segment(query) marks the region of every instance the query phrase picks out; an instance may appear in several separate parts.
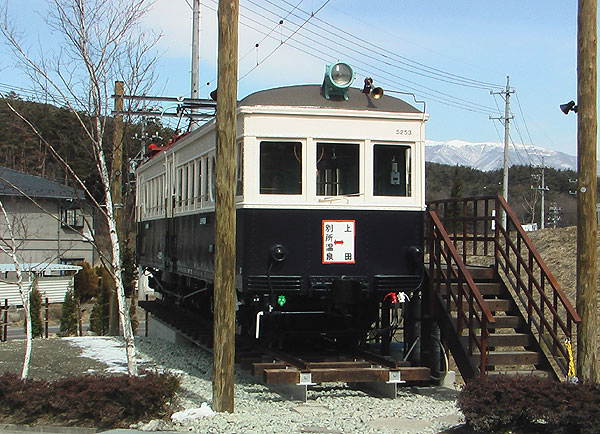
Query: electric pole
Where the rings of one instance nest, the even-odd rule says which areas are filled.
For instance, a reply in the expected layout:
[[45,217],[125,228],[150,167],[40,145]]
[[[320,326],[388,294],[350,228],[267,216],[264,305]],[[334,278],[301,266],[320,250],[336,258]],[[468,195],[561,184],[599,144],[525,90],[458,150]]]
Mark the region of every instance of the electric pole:
[[234,364],[235,342],[235,278],[236,274],[235,267],[236,257],[235,252],[236,230],[235,225],[236,215],[235,211],[236,159],[236,128],[238,31],[239,9],[239,0],[220,0],[218,10],[219,35],[218,48],[218,101],[216,121],[217,136],[216,151],[216,190],[215,213],[216,227],[215,246],[214,317],[213,340],[213,402],[214,410],[220,412],[234,412]]
[[[123,141],[123,118],[122,114],[124,106],[123,96],[124,92],[124,81],[115,81],[115,90],[114,109],[117,114],[113,117],[114,126],[113,141],[111,174],[111,192],[114,210],[114,217],[116,225],[119,242],[123,244],[122,235],[122,206],[123,201],[122,196],[122,163]],[[117,294],[116,289],[112,292],[109,304],[109,327],[108,334],[111,336],[119,336],[119,318]]]
[[[191,99],[198,99],[199,87],[199,69],[200,47],[200,0],[193,0],[193,12],[192,35],[192,60],[191,83]],[[190,121],[190,130],[195,130],[198,126],[198,121],[192,118]],[[197,109],[193,109],[191,113],[198,113]]]
[[540,225],[540,229],[545,229],[545,192],[550,190],[545,185],[545,166],[543,156],[542,158],[542,164],[541,171],[540,175],[531,175],[542,184],[535,187],[532,186],[532,189],[536,190],[541,192],[541,196]]
[[597,0],[578,0],[578,52],[577,61],[578,83],[578,102],[577,106],[578,122],[578,134],[577,245],[577,310],[582,320],[577,326],[577,367],[578,375],[581,380],[596,383],[600,380],[598,373],[597,340],[598,334],[597,290],[596,286],[597,272],[597,244],[598,226],[596,218],[597,184],[597,57]]
[[549,222],[553,227],[555,230],[557,226],[557,222],[560,221],[561,217],[560,215],[562,211],[562,208],[558,207],[557,203],[555,201],[549,208],[549,217],[548,215]]
[[[504,140],[503,184],[503,196],[507,203],[509,202],[508,191],[508,181],[509,159],[509,146],[510,130],[509,121],[515,117],[510,115],[510,95],[515,91],[510,89],[509,82],[509,76],[507,76],[506,88],[504,92],[489,92],[492,94],[497,94],[504,95],[505,103],[505,113],[504,117],[498,118],[494,118],[490,117],[490,119],[497,119],[504,122],[505,135]],[[506,213],[503,212],[502,221],[503,227],[506,228]]]

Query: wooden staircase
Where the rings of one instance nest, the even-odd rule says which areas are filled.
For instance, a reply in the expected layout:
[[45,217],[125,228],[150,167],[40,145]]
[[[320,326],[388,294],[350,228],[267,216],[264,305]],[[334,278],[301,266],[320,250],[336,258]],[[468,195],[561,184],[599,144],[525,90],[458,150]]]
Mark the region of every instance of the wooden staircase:
[[[552,376],[558,378],[566,376],[569,361],[566,340],[570,340],[573,327],[580,319],[503,198],[475,198],[441,201],[430,204],[428,212],[429,222],[428,246],[429,268],[428,315],[439,324],[443,341],[451,351],[463,378],[501,373],[510,374]],[[466,265],[483,257],[491,258],[489,266]],[[499,217],[503,211],[508,215],[507,228],[503,227]],[[453,228],[452,234],[448,234],[446,227]]]
[[[551,376],[550,367],[545,357],[507,288],[491,267],[466,267],[469,272],[492,314],[494,321],[494,328],[488,327],[486,374],[491,375],[500,373],[509,374]],[[472,367],[476,367],[481,357],[480,352],[474,351],[469,360]],[[465,351],[468,346],[468,336],[460,336],[461,347],[454,351]],[[454,321],[457,315],[456,305],[452,302],[450,315]],[[463,301],[463,309],[468,309],[468,303]],[[456,283],[452,289],[456,290]],[[462,335],[462,330],[457,334]]]

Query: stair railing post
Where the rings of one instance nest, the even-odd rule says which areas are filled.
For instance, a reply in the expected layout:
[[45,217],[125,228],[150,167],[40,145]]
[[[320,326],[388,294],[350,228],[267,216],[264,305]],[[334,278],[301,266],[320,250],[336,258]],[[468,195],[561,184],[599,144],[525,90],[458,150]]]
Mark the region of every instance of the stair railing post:
[[494,225],[494,263],[495,273],[498,274],[499,272],[499,258],[500,254],[499,249],[500,238],[501,212],[501,207],[500,202],[498,198],[496,198],[495,203],[495,215],[493,219]]
[[486,375],[487,357],[487,321],[486,317],[482,313],[481,330],[481,346],[480,350],[481,356],[481,363],[480,372],[482,378]]
[[3,339],[5,343],[7,340],[8,320],[8,312],[9,308],[8,303],[8,299],[5,299],[4,303],[3,320]]
[[461,216],[459,216],[462,227],[462,234],[463,240],[462,244],[463,248],[463,264],[467,264],[468,249],[467,232],[468,221],[467,208],[467,201],[463,199],[462,204],[462,209]]
[[45,300],[44,317],[44,336],[47,340],[48,337],[49,329],[49,300],[46,296]]
[[[464,309],[463,302],[463,281],[462,276],[458,275],[457,282],[457,294],[455,298],[455,302],[457,306],[457,330],[460,336],[462,336],[463,322]],[[467,334],[470,336],[470,329]],[[450,312],[450,307],[449,310]]]

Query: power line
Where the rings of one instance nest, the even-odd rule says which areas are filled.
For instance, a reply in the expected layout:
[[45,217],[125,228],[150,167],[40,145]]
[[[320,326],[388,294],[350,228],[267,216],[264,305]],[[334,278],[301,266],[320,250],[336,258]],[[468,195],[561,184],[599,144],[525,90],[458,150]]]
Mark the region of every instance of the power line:
[[[326,0],[318,10],[311,15],[292,33],[286,38],[286,40],[281,42],[281,44],[271,51],[260,63],[262,63],[268,59],[272,55],[282,46],[289,40],[299,31],[303,28],[305,24],[327,5],[331,0]],[[258,61],[257,65],[237,80],[240,81],[255,70],[259,65]],[[269,36],[266,34],[265,38]]]
[[[338,45],[333,42],[337,47],[325,46],[334,53],[324,53],[322,49],[324,44],[303,34],[299,29],[295,29],[291,35],[286,35],[285,44],[296,50],[315,58],[326,61],[330,61],[338,59],[343,56],[356,62],[355,71],[365,70],[366,76],[374,76],[373,71],[379,71],[382,76],[390,77],[387,82],[397,86],[406,88],[439,103],[463,110],[489,115],[490,112],[495,112],[493,108],[451,95],[398,76],[392,73],[387,70],[373,65],[372,60],[374,54],[371,52],[365,54],[351,47],[347,47],[349,52],[358,54],[359,56],[368,57],[370,62],[362,60],[354,56],[349,56],[348,52],[340,51]],[[264,30],[265,23],[247,15],[248,10],[264,20],[271,21],[271,19],[267,17],[262,13],[243,7],[244,11],[240,13],[240,23],[245,26],[255,31],[264,35],[263,41],[267,38],[275,39],[272,34],[273,30],[266,32]],[[329,32],[327,38],[319,33],[310,33],[320,38],[330,41],[332,34],[336,34],[339,32]],[[256,6],[274,16],[279,17],[276,13],[260,5]],[[309,43],[305,43],[298,39],[298,37],[308,39]],[[260,29],[248,23],[248,21],[260,26]],[[337,27],[331,26],[334,29],[338,29],[342,33],[347,33]],[[293,41],[289,38],[293,35],[297,36]],[[325,22],[317,17],[313,19]],[[283,41],[278,41],[280,48]],[[288,21],[299,27],[301,25]],[[243,77],[245,77],[250,73],[246,73]],[[402,83],[398,82],[398,79],[402,80]],[[258,67],[254,66],[252,71]],[[302,27],[302,31],[307,30]],[[258,62],[259,66],[263,62]],[[211,1],[216,4],[215,0]],[[363,65],[362,69],[359,65]],[[312,17],[315,15],[308,15]]]
[[[335,33],[322,27],[318,27],[326,32],[326,36],[334,35],[343,40],[350,42],[354,40],[358,41],[365,45],[358,45],[371,51],[375,49],[380,50],[379,55],[391,59],[395,57],[410,67],[420,70],[429,74],[434,74],[447,79],[451,79],[455,81],[440,80],[455,84],[489,90],[490,87],[495,88],[502,88],[502,85],[476,80],[448,72],[429,66],[393,52],[349,33],[343,29],[327,22],[317,17],[316,21],[321,22],[327,26],[335,30]],[[353,39],[341,37],[339,32],[343,33]],[[279,7],[269,0],[264,1]],[[291,5],[287,0],[281,0],[286,4]],[[310,13],[302,10],[306,14]]]

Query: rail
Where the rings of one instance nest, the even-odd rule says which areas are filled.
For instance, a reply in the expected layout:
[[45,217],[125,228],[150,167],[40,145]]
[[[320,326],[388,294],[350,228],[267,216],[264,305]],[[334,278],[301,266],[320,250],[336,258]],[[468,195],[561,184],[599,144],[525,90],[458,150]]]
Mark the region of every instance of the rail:
[[[521,225],[518,219],[503,197],[499,196],[476,197],[433,201],[428,204],[430,211],[438,212],[443,226],[451,230],[449,236],[455,246],[461,250],[462,259],[465,264],[481,256],[493,255],[491,264],[498,273],[502,271],[505,282],[509,287],[527,322],[529,327],[539,343],[552,357],[564,375],[568,372],[568,353],[565,342],[573,339],[573,328],[581,319]],[[503,225],[503,215],[506,215],[506,226]]]
[[[467,351],[471,357],[474,353],[474,346],[478,348],[480,355],[479,368],[481,376],[485,375],[487,363],[487,355],[488,351],[487,340],[489,333],[488,326],[492,326],[495,322],[491,312],[466,267],[461,257],[441,222],[439,217],[435,211],[429,210],[429,249],[430,255],[429,268],[429,276],[430,294],[437,294],[443,297],[446,304],[447,312],[451,311],[452,305],[456,306],[456,330],[461,337],[464,329],[467,331]],[[464,309],[466,300],[468,309]]]

